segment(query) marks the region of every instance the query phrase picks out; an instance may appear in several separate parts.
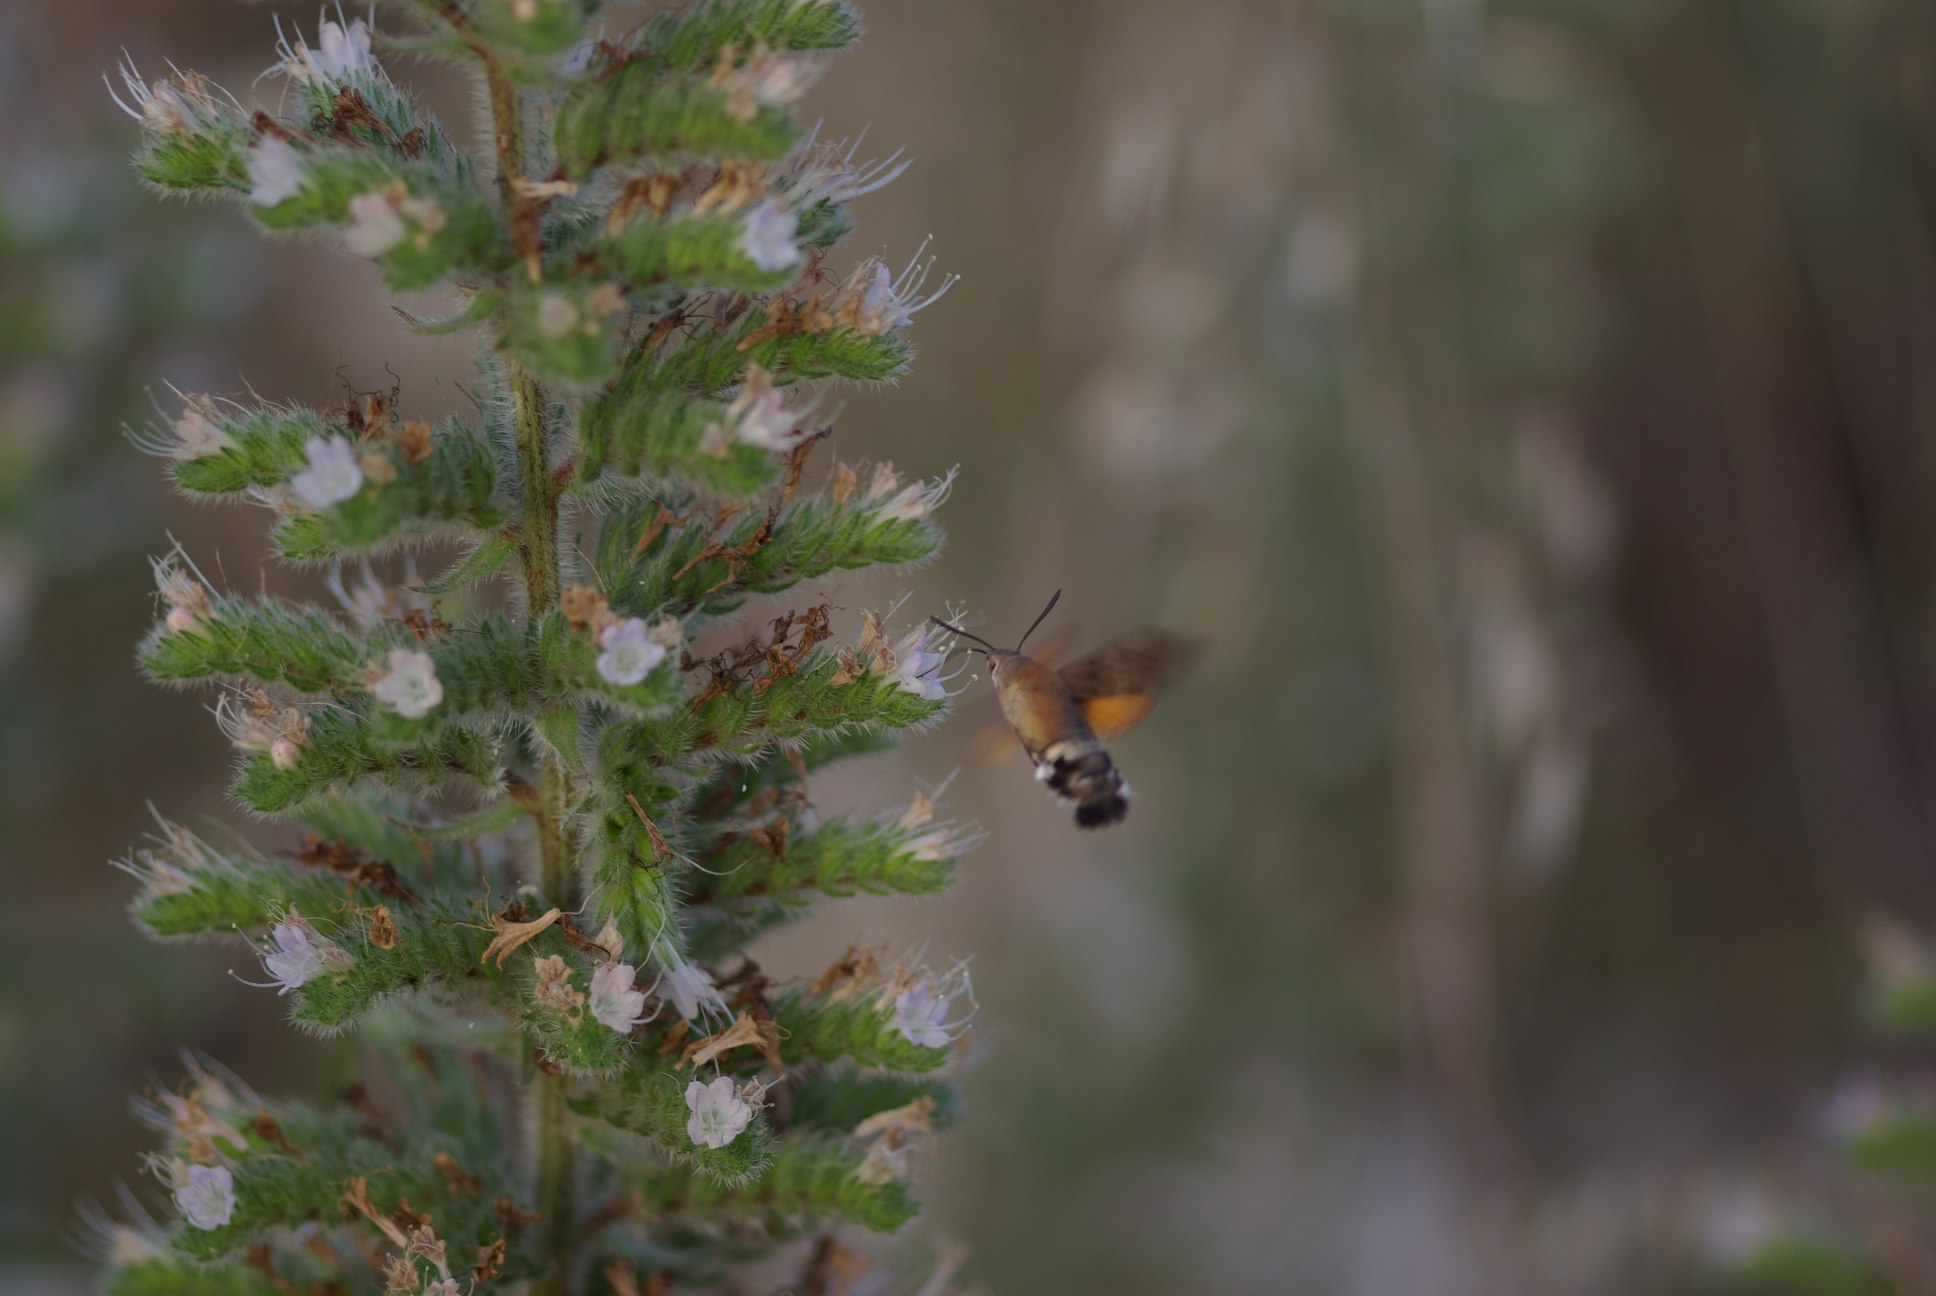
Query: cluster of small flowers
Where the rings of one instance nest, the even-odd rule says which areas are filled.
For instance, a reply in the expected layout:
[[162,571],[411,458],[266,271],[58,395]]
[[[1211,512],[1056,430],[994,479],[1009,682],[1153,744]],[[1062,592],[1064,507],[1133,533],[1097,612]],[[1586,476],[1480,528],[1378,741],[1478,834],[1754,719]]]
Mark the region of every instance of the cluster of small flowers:
[[[575,1021],[581,1009],[588,1006],[592,1018],[617,1034],[627,1035],[650,1019],[645,1014],[648,997],[658,991],[687,1022],[728,1011],[707,970],[668,951],[661,956],[666,969],[649,989],[636,988],[637,967],[615,958],[593,970],[589,997],[572,986],[569,965],[557,955],[535,959],[534,1000],[548,1011]],[[708,1083],[693,1081],[685,1097],[692,1114],[688,1131],[694,1145],[717,1149],[731,1143],[748,1126],[755,1106],[746,1095],[757,1095],[758,1085],[749,1085],[745,1095],[737,1091],[730,1076],[721,1076]],[[617,949],[616,933],[601,942]]]

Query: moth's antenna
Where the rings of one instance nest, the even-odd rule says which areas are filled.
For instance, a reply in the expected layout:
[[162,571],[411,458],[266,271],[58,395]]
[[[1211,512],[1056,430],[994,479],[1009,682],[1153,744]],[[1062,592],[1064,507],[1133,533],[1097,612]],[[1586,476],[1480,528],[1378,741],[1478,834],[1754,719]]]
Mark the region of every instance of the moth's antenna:
[[1022,637],[1015,651],[1019,653],[1028,638],[1047,616],[1059,600],[1062,591],[1058,589],[1051,598],[1043,610]]
[[971,648],[967,651],[983,651],[985,655],[995,648],[984,639],[937,617],[930,617],[932,623],[957,635],[983,645],[983,648]]

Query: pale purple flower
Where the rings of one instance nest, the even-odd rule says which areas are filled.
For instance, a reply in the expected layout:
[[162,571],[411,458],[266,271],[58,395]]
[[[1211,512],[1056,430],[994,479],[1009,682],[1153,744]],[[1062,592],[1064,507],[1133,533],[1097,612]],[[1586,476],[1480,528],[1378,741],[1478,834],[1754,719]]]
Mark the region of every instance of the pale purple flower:
[[696,1020],[704,1013],[717,1012],[724,1014],[727,1006],[715,987],[709,974],[702,968],[673,954],[661,980],[665,996],[670,998],[681,1017],[689,1021]]
[[568,79],[576,77],[588,70],[597,51],[598,42],[588,39],[578,43],[561,59],[557,66],[558,76]]
[[972,987],[965,967],[959,966],[936,987],[932,978],[924,975],[910,987],[897,994],[894,1000],[895,1025],[904,1038],[916,1045],[929,1048],[944,1048],[950,1045],[966,1022],[966,1018],[951,1022],[947,1017],[956,996],[966,993],[972,1002]]
[[788,209],[770,197],[753,208],[746,216],[740,242],[740,251],[762,271],[775,271],[788,268],[801,262],[802,254],[797,238],[797,219]]
[[262,953],[263,964],[283,996],[320,976],[346,969],[350,964],[349,955],[339,946],[320,935],[299,915],[292,911],[288,920],[276,924],[271,931],[272,948]]
[[190,1164],[186,1168],[174,1193],[174,1201],[190,1225],[201,1230],[212,1230],[228,1224],[236,1205],[233,1176],[227,1167]]
[[375,681],[371,688],[373,695],[406,718],[419,720],[438,706],[443,698],[443,688],[437,676],[434,659],[428,653],[395,647],[388,654],[389,669]]
[[688,1125],[688,1133],[693,1145],[719,1149],[729,1144],[749,1125],[753,1109],[737,1094],[732,1076],[720,1075],[709,1083],[691,1081],[684,1097],[691,1114]]
[[930,640],[931,627],[923,625],[902,638],[895,647],[896,681],[904,689],[925,700],[941,700],[952,695],[946,685],[954,676],[940,673],[948,655],[945,635]]
[[631,686],[639,683],[665,659],[668,650],[652,638],[651,631],[645,622],[636,618],[627,618],[606,627],[599,635],[599,644],[602,650],[597,662],[598,674],[608,683],[619,686]]
[[289,484],[294,499],[307,507],[319,509],[330,507],[354,497],[363,485],[363,474],[353,447],[346,437],[338,435],[311,437],[305,443],[307,466],[290,477]]
[[627,963],[607,963],[593,972],[589,1002],[592,1016],[618,1034],[627,1034],[642,1021],[646,994],[634,988],[635,968]]
[[879,335],[912,324],[913,316],[940,298],[957,282],[958,276],[946,275],[938,288],[924,296],[920,293],[933,267],[933,258],[921,260],[927,245],[926,241],[898,276],[892,275],[878,257],[861,263],[843,285],[836,317],[864,335]]
[[845,204],[873,192],[896,180],[912,163],[898,150],[885,158],[858,164],[854,160],[862,140],[858,137],[850,144],[816,143],[811,139],[797,151],[797,161],[791,167],[786,197],[796,210],[805,210],[823,201]]
[[381,256],[401,244],[408,233],[408,228],[399,210],[386,193],[373,190],[352,197],[347,205],[351,222],[343,234],[344,245],[354,254],[369,258]]
[[265,136],[257,141],[249,155],[248,172],[250,187],[248,201],[256,206],[273,207],[295,196],[305,185],[300,154],[284,140],[271,136]]

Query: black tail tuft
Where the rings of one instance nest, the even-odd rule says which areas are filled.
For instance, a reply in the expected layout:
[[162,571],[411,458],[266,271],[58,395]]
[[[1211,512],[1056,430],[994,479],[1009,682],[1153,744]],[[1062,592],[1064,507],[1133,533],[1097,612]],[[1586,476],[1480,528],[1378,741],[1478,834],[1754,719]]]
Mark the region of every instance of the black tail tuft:
[[1076,810],[1075,819],[1078,826],[1085,829],[1095,829],[1121,822],[1126,818],[1129,800],[1118,792],[1112,792],[1104,797],[1079,803]]
[[1076,803],[1075,819],[1080,828],[1093,829],[1121,822],[1127,815],[1129,790],[1102,745],[1091,736],[1084,742],[1070,742],[1051,747],[1037,766],[1037,776],[1057,798]]

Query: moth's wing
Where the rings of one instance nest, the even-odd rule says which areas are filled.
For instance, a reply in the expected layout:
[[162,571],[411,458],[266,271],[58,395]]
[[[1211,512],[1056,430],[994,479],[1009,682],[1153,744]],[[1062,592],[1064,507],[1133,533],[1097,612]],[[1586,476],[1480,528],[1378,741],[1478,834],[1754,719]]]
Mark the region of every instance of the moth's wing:
[[1064,667],[1059,674],[1091,727],[1100,737],[1108,738],[1126,731],[1148,715],[1158,695],[1193,664],[1202,653],[1202,643],[1158,628],[1146,628],[1127,633]]

